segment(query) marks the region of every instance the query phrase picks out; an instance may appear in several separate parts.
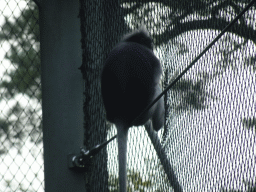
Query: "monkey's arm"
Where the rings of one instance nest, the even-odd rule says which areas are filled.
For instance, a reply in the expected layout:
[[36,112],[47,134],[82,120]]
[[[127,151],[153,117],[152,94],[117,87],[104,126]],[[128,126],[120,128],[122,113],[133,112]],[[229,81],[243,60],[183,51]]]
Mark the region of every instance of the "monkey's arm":
[[[152,118],[152,122],[153,128],[155,131],[159,131],[164,125],[165,118],[165,114],[164,99],[162,96],[155,105],[156,105],[156,108],[155,109],[151,109],[149,110],[154,110],[153,114],[151,120]],[[157,89],[155,93],[155,98],[160,95],[161,91],[161,90],[160,86],[157,86]]]

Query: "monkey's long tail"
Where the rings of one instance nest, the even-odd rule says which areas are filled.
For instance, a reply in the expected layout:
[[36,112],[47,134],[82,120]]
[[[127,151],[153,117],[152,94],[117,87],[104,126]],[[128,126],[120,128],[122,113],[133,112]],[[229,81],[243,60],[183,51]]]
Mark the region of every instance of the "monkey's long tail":
[[118,148],[119,167],[119,186],[120,192],[126,192],[127,190],[127,169],[126,171],[127,163],[127,148],[128,130],[129,127],[128,127],[121,123],[116,123],[117,130]]

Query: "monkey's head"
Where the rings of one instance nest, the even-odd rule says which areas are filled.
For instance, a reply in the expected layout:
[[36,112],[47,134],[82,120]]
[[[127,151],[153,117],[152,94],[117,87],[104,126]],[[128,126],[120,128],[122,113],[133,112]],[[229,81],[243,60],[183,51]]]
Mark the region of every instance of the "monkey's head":
[[144,46],[145,46],[150,49],[153,50],[153,43],[151,37],[150,37],[148,32],[145,27],[143,27],[138,30],[131,33],[125,36],[122,41],[129,42],[133,42],[138,43]]

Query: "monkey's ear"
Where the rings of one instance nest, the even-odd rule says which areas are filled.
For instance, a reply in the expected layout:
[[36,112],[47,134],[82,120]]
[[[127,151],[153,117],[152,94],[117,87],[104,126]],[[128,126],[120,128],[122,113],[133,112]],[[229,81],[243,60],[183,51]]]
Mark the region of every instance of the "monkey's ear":
[[140,39],[141,44],[145,46],[153,51],[153,41],[145,25],[143,25],[138,29],[138,33],[141,34],[141,41]]
[[137,30],[143,32],[147,37],[151,37],[150,36],[145,24],[142,24],[140,28]]
[[153,45],[151,37],[150,38],[149,33],[145,27],[146,26],[144,26],[140,27],[137,31],[136,29],[135,31],[124,36],[123,40],[121,41],[126,42],[132,42],[140,44],[152,50],[153,50]]

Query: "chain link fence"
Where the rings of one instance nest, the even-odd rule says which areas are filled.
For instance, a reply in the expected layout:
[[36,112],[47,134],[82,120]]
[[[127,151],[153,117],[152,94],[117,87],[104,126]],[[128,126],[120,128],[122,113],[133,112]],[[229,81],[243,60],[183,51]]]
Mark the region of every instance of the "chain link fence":
[[0,81],[0,192],[44,191],[43,158],[42,129],[41,91],[39,33],[39,15],[37,6],[32,1],[24,0],[18,1],[10,0],[0,1]]
[[[167,114],[165,129],[158,133],[163,148],[184,191],[231,191],[236,192],[256,190],[256,167],[255,163],[256,155],[256,73],[256,5],[254,4],[241,18],[196,64],[165,96]],[[0,191],[6,192],[13,191],[43,191],[43,159],[41,113],[40,62],[38,12],[37,6],[31,1],[11,1],[1,1],[0,12],[0,50],[0,177]],[[145,24],[154,40],[155,47],[154,51],[161,61],[163,69],[162,86],[167,86],[172,78],[183,70],[250,1],[188,1],[184,0],[156,2],[141,1],[137,2],[129,1],[96,1],[87,0],[85,10],[86,26],[88,32],[85,37],[87,47],[83,47],[87,55],[86,60],[89,64],[86,69],[89,76],[86,83],[97,81],[104,59],[109,51],[124,33],[136,29],[141,23]],[[130,129],[128,145],[128,181],[129,191],[172,191],[166,174],[152,143],[143,127]],[[108,174],[107,183],[109,188],[104,191],[118,191],[118,180],[117,147],[116,142],[111,142],[107,148],[106,158],[96,158],[94,173],[87,175],[88,181],[87,191],[97,191]],[[96,107],[89,113],[94,120],[85,127],[85,146],[91,147],[115,135],[116,131],[114,126],[100,124],[96,113],[103,110],[96,105],[100,103],[99,96],[99,84],[85,84],[85,88],[95,94],[93,98],[85,90],[85,101],[91,99]],[[94,16],[100,11],[102,15]],[[96,130],[103,127],[106,129]]]

